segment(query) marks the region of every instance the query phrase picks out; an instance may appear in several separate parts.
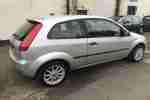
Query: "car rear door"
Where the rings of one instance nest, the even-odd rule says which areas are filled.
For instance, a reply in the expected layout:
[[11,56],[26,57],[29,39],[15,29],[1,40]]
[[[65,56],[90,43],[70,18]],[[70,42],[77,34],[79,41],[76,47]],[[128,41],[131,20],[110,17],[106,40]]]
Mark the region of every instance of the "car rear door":
[[89,19],[84,21],[87,28],[88,42],[87,46],[88,50],[88,56],[87,54],[88,59],[88,63],[91,64],[103,62],[110,61],[118,59],[120,59],[127,56],[129,52],[129,49],[131,45],[131,41],[130,36],[122,36],[122,34],[121,27],[120,27],[112,22],[108,20],[104,19]]

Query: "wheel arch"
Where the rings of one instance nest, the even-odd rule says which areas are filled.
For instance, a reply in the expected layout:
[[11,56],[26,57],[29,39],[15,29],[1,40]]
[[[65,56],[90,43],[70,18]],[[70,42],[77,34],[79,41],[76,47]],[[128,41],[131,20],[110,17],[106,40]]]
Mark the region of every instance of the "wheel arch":
[[140,43],[136,45],[136,46],[140,45],[144,47],[144,51],[146,47],[147,46],[143,43]]
[[44,65],[45,65],[52,62],[58,61],[62,62],[66,65],[67,69],[67,72],[69,72],[71,68],[70,67],[70,63],[67,61],[63,59],[55,59],[48,61],[43,64],[40,66],[39,67],[36,72],[34,76],[36,78],[40,72],[44,67]]
[[146,43],[145,39],[141,38],[142,39],[136,39],[131,46],[130,53],[136,46],[141,45],[145,48],[144,49],[146,48]]
[[131,51],[135,48],[140,45],[144,47],[144,51],[146,47],[145,43],[141,42],[137,43],[133,46],[133,47]]
[[68,67],[69,70],[74,66],[75,62],[73,58],[68,54],[63,52],[56,52],[52,53],[46,54],[40,57],[32,64],[31,69],[32,67],[33,76],[35,77],[36,76],[38,72],[44,64],[46,64],[53,61],[62,61],[69,66]]

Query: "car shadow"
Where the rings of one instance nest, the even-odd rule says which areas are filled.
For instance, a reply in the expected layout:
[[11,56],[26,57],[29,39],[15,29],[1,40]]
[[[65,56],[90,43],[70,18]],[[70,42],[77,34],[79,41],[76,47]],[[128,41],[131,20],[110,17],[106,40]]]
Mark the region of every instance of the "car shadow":
[[[69,76],[64,83],[60,84],[60,85],[53,88],[49,88],[48,92],[47,93],[48,96],[52,98],[53,97],[61,98],[74,93],[81,90],[81,89],[85,88],[89,85],[97,81],[101,81],[103,79],[106,77],[111,76],[113,74],[117,74],[112,71],[118,72],[116,71],[119,67],[119,69],[121,68],[123,64],[127,63],[128,62],[124,60],[120,60],[120,61],[111,62],[109,63],[101,64],[94,66],[92,66],[78,70],[71,72]],[[104,84],[100,82],[98,83],[100,84],[96,87],[103,87]],[[117,64],[117,66],[114,65]]]
[[[15,63],[13,63],[9,57],[8,52],[8,48],[6,47],[7,48],[0,49],[1,61],[3,63],[0,63],[1,70],[0,71],[0,87],[1,93],[0,91],[0,96],[2,95],[6,96],[11,95],[26,94],[27,96],[28,97],[39,94],[40,93],[44,93],[44,97],[45,95],[49,98],[63,98],[67,96],[75,93],[89,86],[94,86],[91,84],[99,82],[98,83],[96,86],[97,87],[104,87],[103,79],[111,78],[111,76],[119,75],[120,72],[119,71],[123,69],[129,69],[129,64],[131,64],[133,63],[128,63],[127,60],[121,60],[107,63],[103,64],[99,64],[95,66],[92,66],[78,70],[71,72],[63,83],[58,86],[54,87],[49,87],[42,84],[25,76],[24,76],[19,72],[17,71],[15,67]],[[133,64],[133,65],[134,68],[135,64]],[[10,94],[7,93],[12,93]]]

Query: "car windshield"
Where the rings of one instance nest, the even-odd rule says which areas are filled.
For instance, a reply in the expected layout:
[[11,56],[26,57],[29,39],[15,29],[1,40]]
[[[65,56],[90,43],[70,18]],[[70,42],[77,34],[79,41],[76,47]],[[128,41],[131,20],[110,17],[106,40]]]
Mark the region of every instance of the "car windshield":
[[133,24],[138,24],[142,23],[142,18],[138,16],[127,16],[122,18],[118,21],[122,24],[123,24],[127,22]]

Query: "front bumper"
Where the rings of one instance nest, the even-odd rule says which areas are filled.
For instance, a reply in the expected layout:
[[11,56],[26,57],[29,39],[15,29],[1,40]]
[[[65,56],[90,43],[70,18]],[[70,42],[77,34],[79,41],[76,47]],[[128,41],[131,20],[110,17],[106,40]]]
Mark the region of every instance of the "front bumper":
[[18,70],[24,75],[32,78],[33,76],[34,78],[34,74],[31,68],[30,69],[30,64],[27,60],[22,58],[18,58],[16,57],[10,47],[9,49],[9,53],[10,57],[12,60],[13,61],[16,63],[16,69]]

